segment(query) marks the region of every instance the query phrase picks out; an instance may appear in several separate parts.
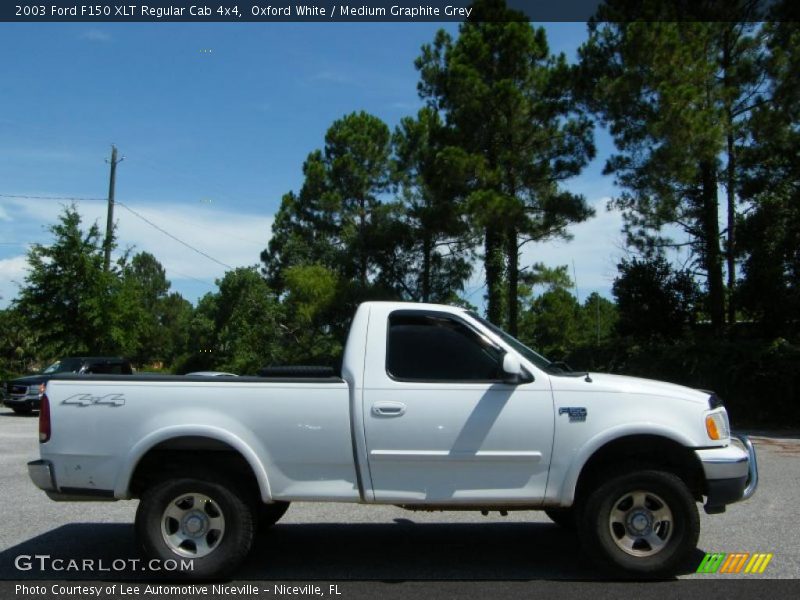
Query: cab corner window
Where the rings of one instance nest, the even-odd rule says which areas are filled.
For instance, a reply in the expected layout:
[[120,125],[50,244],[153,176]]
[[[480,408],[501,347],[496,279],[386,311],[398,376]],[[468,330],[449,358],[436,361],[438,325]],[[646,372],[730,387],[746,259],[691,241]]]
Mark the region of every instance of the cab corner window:
[[466,382],[497,381],[502,378],[502,360],[500,351],[461,321],[448,315],[401,311],[390,314],[387,351],[387,371],[394,379],[414,381],[455,381]]

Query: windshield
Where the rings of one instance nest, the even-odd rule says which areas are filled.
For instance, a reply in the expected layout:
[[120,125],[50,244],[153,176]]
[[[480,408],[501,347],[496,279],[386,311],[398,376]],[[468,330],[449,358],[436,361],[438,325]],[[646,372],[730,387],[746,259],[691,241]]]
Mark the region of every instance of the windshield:
[[[469,315],[494,333],[521,355],[535,365],[545,371],[550,372],[554,371],[553,363],[498,327],[471,311],[467,311]],[[561,370],[556,367],[555,370]]]
[[45,374],[68,373],[75,373],[79,371],[82,365],[81,359],[63,359],[52,364],[41,373]]

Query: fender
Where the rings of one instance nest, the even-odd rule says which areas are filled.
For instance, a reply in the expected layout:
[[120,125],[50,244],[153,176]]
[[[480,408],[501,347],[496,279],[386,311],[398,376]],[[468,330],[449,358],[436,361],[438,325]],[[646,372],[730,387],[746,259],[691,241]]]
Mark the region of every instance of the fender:
[[652,423],[644,422],[635,422],[629,424],[619,425],[600,432],[586,442],[579,448],[570,462],[570,466],[564,478],[556,499],[560,506],[571,506],[574,501],[578,479],[584,466],[597,450],[606,444],[620,438],[637,435],[654,435],[669,439],[687,448],[691,448],[697,445],[691,439],[677,430]]
[[139,462],[146,453],[157,445],[168,440],[183,437],[204,437],[225,443],[233,448],[242,455],[255,475],[257,480],[262,501],[267,503],[272,502],[272,495],[267,474],[260,459],[250,446],[239,437],[219,427],[194,425],[190,426],[177,425],[163,428],[149,434],[138,442],[127,455],[124,468],[118,475],[114,491],[114,496],[121,499],[130,499],[129,484],[134,471]]

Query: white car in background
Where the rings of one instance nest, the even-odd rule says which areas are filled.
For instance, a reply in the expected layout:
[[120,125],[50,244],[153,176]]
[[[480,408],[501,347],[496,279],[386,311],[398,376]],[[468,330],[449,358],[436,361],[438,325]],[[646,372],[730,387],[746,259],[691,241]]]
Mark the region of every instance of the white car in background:
[[219,371],[199,371],[195,372],[187,373],[186,376],[195,376],[218,377],[238,377],[237,374]]

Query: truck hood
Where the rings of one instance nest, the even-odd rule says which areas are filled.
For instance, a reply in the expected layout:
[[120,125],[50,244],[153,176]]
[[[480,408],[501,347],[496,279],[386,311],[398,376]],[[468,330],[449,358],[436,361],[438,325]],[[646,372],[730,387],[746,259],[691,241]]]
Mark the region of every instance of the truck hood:
[[587,382],[585,376],[567,376],[551,375],[551,384],[554,391],[571,391],[613,393],[626,393],[667,398],[677,399],[707,406],[710,393],[680,385],[655,380],[626,376],[597,373],[588,373],[592,382]]
[[21,377],[11,380],[7,381],[7,385],[25,385],[29,386],[39,384],[48,381],[49,377],[48,375],[35,374],[37,375],[30,375]]

